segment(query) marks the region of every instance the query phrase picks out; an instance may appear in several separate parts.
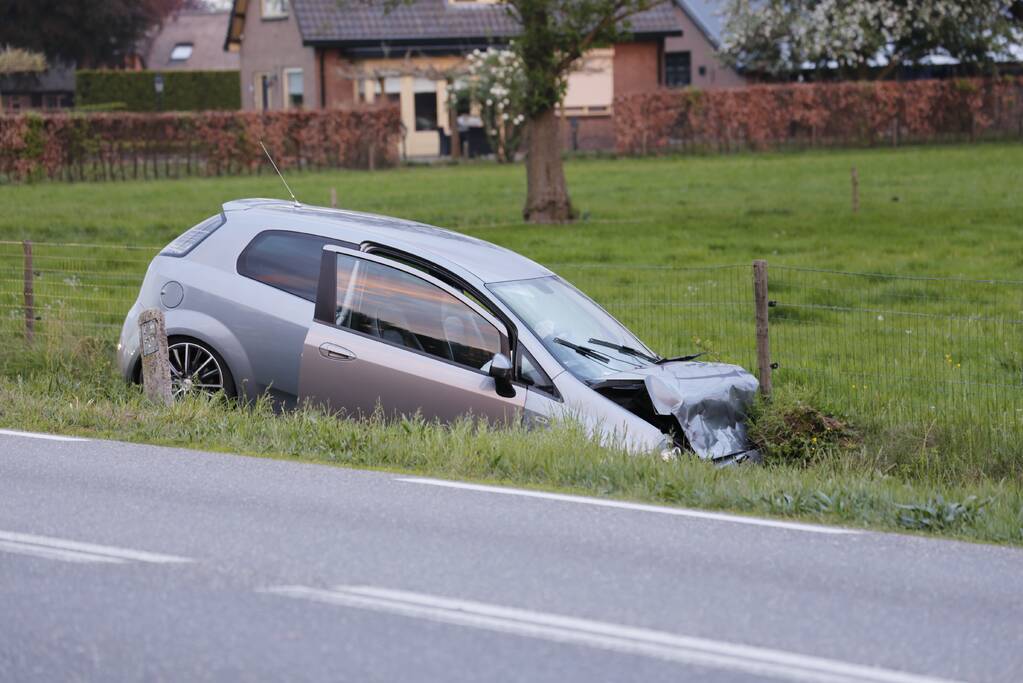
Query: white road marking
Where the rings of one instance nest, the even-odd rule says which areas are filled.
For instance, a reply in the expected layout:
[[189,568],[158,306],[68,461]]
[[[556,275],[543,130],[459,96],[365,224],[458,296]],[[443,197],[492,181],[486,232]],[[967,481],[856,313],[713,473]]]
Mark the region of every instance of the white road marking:
[[70,561],[120,562],[131,561],[162,564],[167,563],[181,563],[192,562],[189,558],[75,541],[15,532],[0,531],[0,551],[8,551]]
[[39,433],[19,431],[18,430],[0,429],[0,435],[47,440],[67,442],[75,442],[88,441],[88,439],[81,438]]
[[427,478],[396,478],[402,482],[516,496],[603,507],[695,518],[816,533],[837,535],[860,534],[858,530],[795,522],[768,519],[732,514],[645,504],[564,494],[476,484]]
[[0,552],[5,552],[68,562],[83,563],[111,563],[122,564],[126,560],[99,555],[42,546],[0,540]]
[[949,683],[947,680],[766,648],[750,646],[578,618],[416,593],[365,586],[339,586],[330,591],[302,586],[278,586],[265,589],[261,592],[335,605],[388,613],[460,626],[583,646],[710,668],[738,671],[755,675],[789,680],[835,683]]

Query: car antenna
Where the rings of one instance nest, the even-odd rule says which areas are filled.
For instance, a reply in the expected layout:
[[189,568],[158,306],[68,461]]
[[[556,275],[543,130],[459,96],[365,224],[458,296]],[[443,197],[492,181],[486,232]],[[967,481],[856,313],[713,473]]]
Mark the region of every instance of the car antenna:
[[295,196],[279,169],[262,140],[260,140],[259,143],[274,169],[284,185],[292,199],[296,208],[302,206]]

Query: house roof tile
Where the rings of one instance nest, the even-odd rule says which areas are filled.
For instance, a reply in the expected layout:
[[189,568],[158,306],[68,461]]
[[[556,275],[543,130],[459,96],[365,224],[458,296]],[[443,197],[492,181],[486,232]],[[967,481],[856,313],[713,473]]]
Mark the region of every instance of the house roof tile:
[[[447,0],[416,0],[410,3],[400,3],[388,12],[382,3],[369,4],[354,0],[342,5],[336,0],[292,0],[292,4],[304,42],[308,44],[341,44],[350,43],[483,40],[503,40],[514,37],[519,31],[518,25],[503,5]],[[672,5],[666,2],[630,18],[630,31],[638,35],[664,35],[676,33],[680,30]]]

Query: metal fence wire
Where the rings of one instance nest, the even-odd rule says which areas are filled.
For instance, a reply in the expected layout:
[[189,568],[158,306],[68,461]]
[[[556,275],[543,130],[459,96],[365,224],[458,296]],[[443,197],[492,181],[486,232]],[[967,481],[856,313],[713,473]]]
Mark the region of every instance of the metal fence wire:
[[[1023,442],[1023,281],[971,280],[858,273],[769,265],[769,334],[774,387],[801,386],[813,390],[833,409],[888,427],[921,425],[954,434],[963,448],[991,450],[993,456],[1018,461]],[[703,352],[706,359],[735,363],[756,371],[758,361],[752,269],[750,264],[684,268],[591,263],[549,264],[557,272],[599,302],[657,352],[666,356]],[[91,336],[113,344],[157,247],[35,243],[32,247],[31,277],[32,307],[26,316],[25,248],[21,242],[0,242],[0,331],[6,340],[25,341],[30,328],[37,347],[65,346],[68,338]]]
[[58,344],[63,340],[85,336],[116,340],[127,312],[137,296],[148,263],[158,251],[158,247],[74,244],[32,243],[30,258],[23,242],[0,241],[0,329],[5,339],[21,339],[27,341],[30,335],[38,345]]

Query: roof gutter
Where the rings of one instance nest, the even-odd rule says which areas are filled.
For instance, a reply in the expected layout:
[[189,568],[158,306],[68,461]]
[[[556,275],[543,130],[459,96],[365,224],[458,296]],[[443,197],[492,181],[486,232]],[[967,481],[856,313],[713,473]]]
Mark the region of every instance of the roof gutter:
[[[509,34],[502,36],[486,36],[472,37],[458,36],[434,38],[417,38],[395,39],[382,38],[353,40],[340,38],[322,38],[303,40],[303,45],[307,47],[344,49],[351,51],[378,51],[382,53],[420,49],[425,52],[436,52],[442,50],[447,50],[459,52],[468,49],[493,45],[505,45],[519,34]],[[660,31],[636,32],[628,34],[631,40],[646,40],[680,36],[684,33],[681,29]]]

